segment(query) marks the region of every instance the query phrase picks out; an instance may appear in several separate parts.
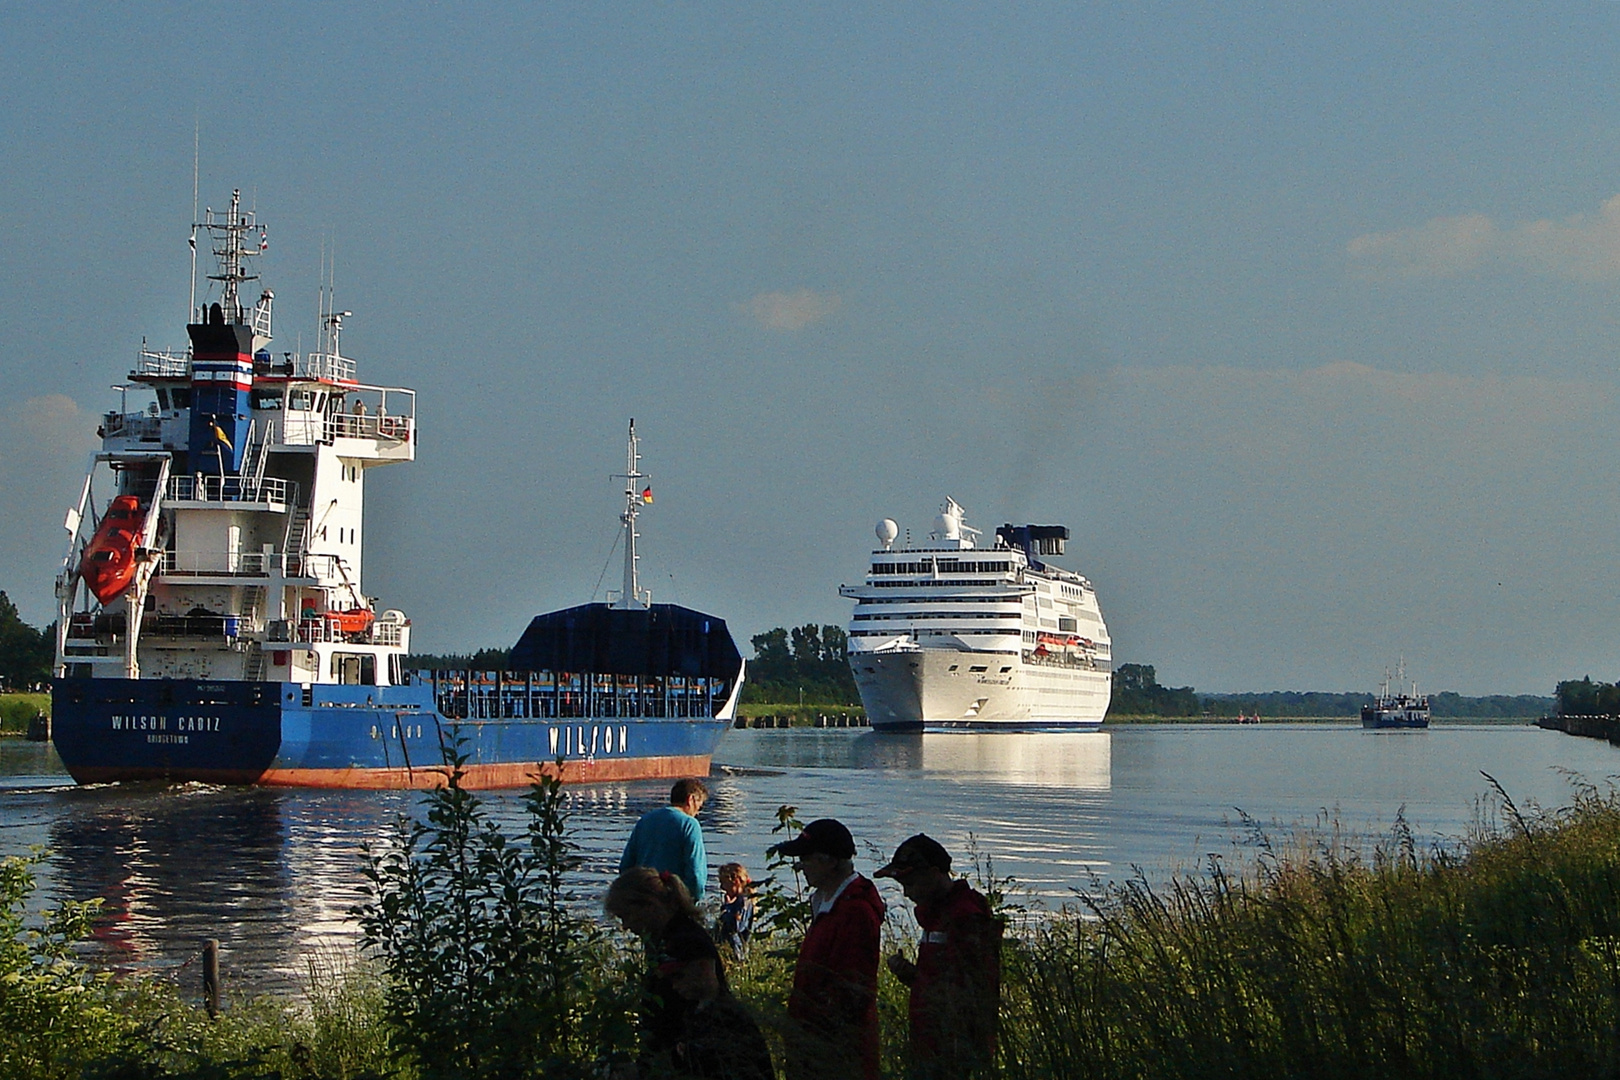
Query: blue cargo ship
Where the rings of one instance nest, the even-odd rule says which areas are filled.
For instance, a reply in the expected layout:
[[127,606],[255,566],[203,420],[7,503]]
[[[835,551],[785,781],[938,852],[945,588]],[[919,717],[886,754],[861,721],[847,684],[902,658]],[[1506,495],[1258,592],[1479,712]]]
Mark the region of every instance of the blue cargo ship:
[[[380,608],[361,586],[364,480],[372,468],[414,460],[417,437],[414,391],[359,382],[356,363],[339,348],[344,313],[323,287],[317,348],[309,353],[271,352],[273,293],[265,289],[251,309],[243,301],[254,258],[269,246],[265,229],[234,191],[226,214],[208,213],[192,230],[211,241],[219,272],[207,277],[218,298],[192,299],[188,349],[140,351],[119,409],[103,416],[100,451],[65,522],[70,540],[56,583],[58,610],[52,741],[78,783],[147,780],[360,788],[428,787],[444,783],[449,751],[464,755],[463,784],[483,788],[524,786],[542,771],[573,783],[703,774],[735,711],[745,666],[723,620],[691,609],[653,603],[637,579],[637,514],[652,499],[631,421],[625,479],[623,587],[607,601],[536,616],[512,651],[509,672],[408,670],[411,623],[399,610]],[[152,401],[129,412],[129,391],[150,392]]]

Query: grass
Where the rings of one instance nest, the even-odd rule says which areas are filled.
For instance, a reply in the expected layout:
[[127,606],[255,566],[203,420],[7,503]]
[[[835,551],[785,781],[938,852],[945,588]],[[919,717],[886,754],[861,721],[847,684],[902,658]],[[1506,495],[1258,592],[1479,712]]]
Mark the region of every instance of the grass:
[[39,711],[49,715],[51,707],[50,694],[20,693],[0,693],[0,735],[20,735],[26,733],[30,721]]
[[842,715],[865,717],[864,708],[858,705],[838,705],[807,703],[802,704],[788,703],[743,703],[738,706],[737,713],[748,718],[767,716],[785,716],[801,718],[808,722],[821,715],[835,716]]
[[[1015,918],[1005,955],[1000,1075],[1008,1080],[1281,1077],[1370,1080],[1385,1078],[1612,1076],[1620,1072],[1620,797],[1584,786],[1566,809],[1522,811],[1502,794],[1499,825],[1484,819],[1463,841],[1446,850],[1420,851],[1403,824],[1376,845],[1351,841],[1330,826],[1274,841],[1256,829],[1254,854],[1240,867],[1219,859],[1161,885],[1138,879],[1105,889],[1064,911]],[[161,986],[141,979],[118,983],[83,971],[58,942],[24,963],[14,949],[0,983],[0,1007],[11,1026],[0,1037],[0,1074],[25,1078],[202,1076],[422,1080],[425,1076],[400,1050],[399,1015],[389,1008],[384,973],[362,965],[318,975],[298,1002],[245,1001],[214,1022]],[[756,941],[749,957],[732,968],[732,987],[780,1046],[794,941]],[[883,971],[880,986],[885,1072],[904,1076],[905,989]],[[61,1032],[63,1051],[50,1062],[29,1064],[7,1054],[40,1041]],[[639,947],[615,936],[619,962],[602,966],[602,989],[625,977]],[[907,919],[894,919],[887,949],[905,942]]]

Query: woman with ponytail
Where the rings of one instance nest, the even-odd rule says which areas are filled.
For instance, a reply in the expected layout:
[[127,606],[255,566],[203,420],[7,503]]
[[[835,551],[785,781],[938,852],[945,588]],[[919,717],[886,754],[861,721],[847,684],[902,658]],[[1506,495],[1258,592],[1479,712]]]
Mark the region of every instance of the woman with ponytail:
[[641,1013],[641,1073],[647,1074],[653,1061],[664,1056],[677,1074],[719,1080],[772,1080],[774,1075],[766,1042],[756,1024],[730,993],[714,940],[701,924],[701,916],[680,877],[644,867],[629,868],[609,888],[605,901],[606,911],[645,942],[648,966],[644,980]]

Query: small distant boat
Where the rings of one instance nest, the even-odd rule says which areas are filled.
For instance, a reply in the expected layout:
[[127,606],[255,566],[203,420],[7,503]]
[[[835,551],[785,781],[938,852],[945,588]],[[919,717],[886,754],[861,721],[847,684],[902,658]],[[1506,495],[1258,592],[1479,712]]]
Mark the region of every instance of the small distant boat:
[[[1375,702],[1362,707],[1362,726],[1366,729],[1426,729],[1430,723],[1430,701],[1427,695],[1419,695],[1415,681],[1408,683],[1403,659],[1399,664],[1393,680],[1387,668]],[[1391,688],[1409,686],[1409,692]]]

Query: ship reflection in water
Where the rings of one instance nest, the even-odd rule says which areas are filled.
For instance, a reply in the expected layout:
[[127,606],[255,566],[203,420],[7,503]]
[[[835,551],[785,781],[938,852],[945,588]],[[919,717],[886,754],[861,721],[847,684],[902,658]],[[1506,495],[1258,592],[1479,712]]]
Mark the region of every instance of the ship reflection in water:
[[770,738],[732,739],[719,759],[732,767],[781,769],[800,768],[877,769],[926,773],[931,779],[1106,792],[1111,785],[1111,735],[1105,731],[1049,733],[865,733],[852,737],[839,737],[840,733],[792,730],[772,732]]
[[390,838],[397,816],[412,806],[408,793],[312,792],[291,797],[274,789],[135,784],[7,792],[12,824],[3,855],[18,854],[23,847],[45,846],[48,858],[37,870],[44,904],[99,898],[104,902],[89,945],[90,956],[112,970],[174,976],[189,991],[201,979],[196,961],[203,939],[218,938],[227,991],[242,992],[280,988],[307,980],[312,967],[332,969],[350,963],[356,932],[348,910],[362,899],[363,845]]
[[918,768],[930,773],[980,782],[1106,792],[1111,784],[1111,736],[1105,731],[1065,733],[936,733],[907,736],[867,736],[885,743],[903,739],[907,745],[895,757],[905,756],[892,767]]

